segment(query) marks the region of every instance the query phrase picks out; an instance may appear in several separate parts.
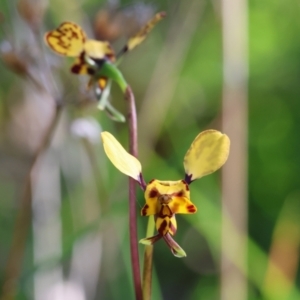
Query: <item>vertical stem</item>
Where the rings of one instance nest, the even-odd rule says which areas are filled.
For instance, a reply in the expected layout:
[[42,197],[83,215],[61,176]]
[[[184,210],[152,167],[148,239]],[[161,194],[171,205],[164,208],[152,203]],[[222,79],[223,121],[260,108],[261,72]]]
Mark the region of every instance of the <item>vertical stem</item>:
[[[131,257],[134,283],[136,298],[138,300],[142,300],[141,278],[140,271],[139,257],[138,248],[137,227],[136,206],[136,184],[135,179],[129,178],[129,225]],[[125,97],[128,102],[128,112],[129,134],[129,151],[133,156],[137,157],[138,153],[137,136],[137,119],[134,95],[130,87],[131,86],[127,86],[125,93]]]
[[[149,300],[151,299],[151,295],[152,277],[153,257],[153,245],[147,245],[146,247],[145,245],[144,258],[143,279],[143,300]],[[153,216],[149,216],[148,221],[146,237],[150,237],[153,236],[155,227],[154,216],[152,215]]]
[[30,226],[31,218],[32,189],[35,179],[37,162],[39,157],[48,147],[57,124],[63,107],[57,104],[53,118],[44,136],[40,146],[34,156],[32,164],[25,181],[24,190],[18,214],[16,218],[15,226],[13,234],[12,243],[4,274],[4,278],[3,293],[0,299],[6,300],[15,299],[15,296],[17,288],[17,281],[20,275],[24,253],[26,246],[26,242]]
[[221,269],[221,300],[227,300],[236,299],[243,300],[247,299],[247,284],[245,276],[247,268],[246,258],[247,248],[246,240],[247,232],[247,126],[248,122],[247,115],[247,80],[248,74],[247,41],[248,37],[247,22],[247,0],[222,0],[223,49],[224,78],[223,87],[223,131],[231,138],[231,148],[229,158],[222,170],[222,195],[223,199],[222,214],[222,246]]

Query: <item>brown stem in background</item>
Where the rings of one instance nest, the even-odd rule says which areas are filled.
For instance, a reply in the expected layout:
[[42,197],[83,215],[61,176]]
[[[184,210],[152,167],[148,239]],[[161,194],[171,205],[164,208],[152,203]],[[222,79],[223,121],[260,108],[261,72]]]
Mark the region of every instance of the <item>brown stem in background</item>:
[[37,162],[41,155],[48,147],[61,115],[62,107],[61,105],[57,105],[53,118],[46,132],[38,149],[33,158],[32,164],[25,181],[24,191],[22,197],[18,214],[16,218],[15,226],[13,234],[11,249],[10,249],[4,273],[3,293],[0,300],[10,300],[15,299],[17,287],[17,281],[20,276],[24,253],[26,248],[26,242],[31,222],[32,187],[34,185],[37,169],[36,171]]
[[229,137],[231,141],[231,145],[230,154],[228,160],[222,169],[222,233],[221,274],[221,279],[220,300],[227,300],[236,299],[243,300],[247,299],[247,282],[245,276],[247,272],[247,162],[248,155],[247,148],[247,127],[248,123],[247,102],[248,69],[247,44],[248,37],[247,22],[247,0],[222,0],[222,25],[223,47],[223,96],[222,129]]
[[[137,300],[143,300],[142,293],[141,282],[140,269],[138,247],[137,228],[136,205],[136,182],[133,178],[129,178],[129,224],[130,242],[131,256],[133,275],[134,284],[136,297]],[[137,157],[138,153],[137,136],[137,119],[134,95],[130,87],[131,86],[127,86],[125,93],[125,98],[128,103],[128,114],[127,118],[129,125],[129,151],[133,156]]]

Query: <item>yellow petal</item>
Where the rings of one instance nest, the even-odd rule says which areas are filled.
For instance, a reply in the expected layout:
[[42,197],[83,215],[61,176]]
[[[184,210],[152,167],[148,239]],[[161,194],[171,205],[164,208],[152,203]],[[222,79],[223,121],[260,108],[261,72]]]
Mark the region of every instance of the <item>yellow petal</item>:
[[145,197],[146,203],[141,211],[141,216],[147,216],[157,214],[161,216],[169,215],[169,216],[175,213],[184,213],[188,214],[195,213],[197,210],[194,204],[189,200],[190,196],[189,186],[184,180],[172,181],[160,181],[155,179],[150,181],[146,188],[145,193]]
[[81,27],[74,23],[70,22],[64,22],[56,29],[46,33],[44,37],[46,44],[55,52],[62,55],[73,57],[79,56],[83,49],[84,44],[86,40],[86,36],[84,32]]
[[159,205],[158,200],[159,195],[160,195],[157,188],[159,180],[151,180],[147,186],[144,194],[146,202],[146,203],[142,209],[141,211],[141,215],[144,216],[154,215],[159,212],[160,208],[158,205]]
[[120,143],[116,140],[114,136],[108,132],[102,132],[101,135],[105,152],[108,157],[113,164],[118,170],[127,175],[140,182],[140,176],[142,168],[140,163],[137,158],[136,158],[127,152]]
[[175,234],[177,230],[177,222],[174,214],[171,219],[170,217],[170,221],[169,226],[170,224],[169,232],[171,235],[175,235]]
[[74,63],[71,67],[71,72],[75,74],[89,74],[89,66],[85,63],[84,56],[84,52],[82,52],[79,57],[76,58]]
[[172,200],[168,205],[173,214],[190,214],[198,212],[196,207],[188,198],[184,197],[172,197]]
[[105,41],[88,40],[84,45],[84,50],[87,56],[91,57],[93,59],[108,59],[112,62],[116,61],[115,60],[115,56],[114,51],[113,51],[109,42]]
[[167,235],[165,234],[169,233],[173,236],[176,232],[177,228],[177,224],[176,219],[174,214],[171,218],[167,216],[163,218],[159,217],[156,217],[156,219],[155,223],[157,231],[162,235]]
[[165,13],[163,12],[159,12],[161,13],[158,13],[150,20],[148,22],[144,27],[142,27],[140,31],[135,35],[128,40],[127,44],[124,49],[126,49],[124,52],[132,50],[134,48],[140,44],[145,39],[147,35],[153,28],[157,23],[165,17]]
[[151,199],[149,200],[148,200],[146,204],[145,204],[141,210],[141,215],[143,216],[147,216],[154,215],[158,212],[157,205],[157,200],[155,199]]
[[184,166],[186,174],[190,181],[190,182],[196,179],[212,173],[220,168],[226,161],[229,155],[230,141],[227,135],[215,130],[207,130],[200,133],[195,139],[191,145],[184,158]]

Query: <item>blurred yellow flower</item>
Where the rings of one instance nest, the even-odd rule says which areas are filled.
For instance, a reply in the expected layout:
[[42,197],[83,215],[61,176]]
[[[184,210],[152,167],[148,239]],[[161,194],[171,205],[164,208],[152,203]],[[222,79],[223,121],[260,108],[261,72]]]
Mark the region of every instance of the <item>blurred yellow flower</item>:
[[195,139],[188,150],[184,158],[185,180],[171,181],[162,181],[153,179],[146,186],[141,171],[141,165],[137,159],[128,153],[114,137],[110,133],[106,132],[101,133],[104,149],[108,157],[117,169],[136,180],[143,189],[146,202],[141,211],[141,216],[147,216],[154,215],[156,228],[159,233],[155,236],[142,239],[140,242],[147,245],[153,244],[162,237],[166,242],[175,256],[180,257],[186,256],[184,250],[175,242],[171,236],[175,234],[177,229],[175,214],[190,214],[195,213],[197,209],[190,199],[190,195],[189,184],[196,179],[212,173],[220,168],[226,161],[229,155],[230,141],[228,137],[220,132],[215,130],[207,130],[200,133]]
[[[71,72],[77,74],[86,74],[90,76],[90,80],[87,87],[90,87],[93,83],[93,76],[97,69],[101,69],[104,63],[116,63],[116,56],[109,42],[105,41],[100,41],[88,39],[82,28],[73,22],[63,22],[59,27],[46,33],[44,37],[46,43],[55,53],[66,56],[77,58],[71,68]],[[119,56],[133,49],[141,43],[157,22],[164,18],[165,14],[163,11],[155,15],[138,33],[129,39],[127,43],[120,52]],[[107,85],[109,77],[103,76],[97,79],[97,83],[101,94]]]

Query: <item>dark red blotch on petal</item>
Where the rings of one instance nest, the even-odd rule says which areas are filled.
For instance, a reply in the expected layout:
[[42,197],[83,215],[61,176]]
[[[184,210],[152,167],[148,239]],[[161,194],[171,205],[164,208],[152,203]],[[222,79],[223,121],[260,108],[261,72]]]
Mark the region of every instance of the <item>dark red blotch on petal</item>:
[[174,196],[178,197],[182,197],[183,195],[183,191],[181,191],[179,192],[174,194]]
[[164,230],[167,226],[168,225],[166,220],[164,220],[161,224],[159,228],[158,227],[158,232],[163,235]]
[[187,205],[187,210],[191,213],[197,212],[196,211],[196,207],[193,205],[189,205],[188,207]]
[[142,209],[141,214],[142,216],[146,216],[147,212],[147,210],[149,207],[148,203],[147,205],[146,203],[145,205]]
[[149,197],[152,198],[157,197],[158,193],[159,192],[155,189],[152,189],[149,193]]

